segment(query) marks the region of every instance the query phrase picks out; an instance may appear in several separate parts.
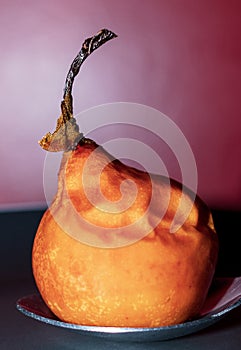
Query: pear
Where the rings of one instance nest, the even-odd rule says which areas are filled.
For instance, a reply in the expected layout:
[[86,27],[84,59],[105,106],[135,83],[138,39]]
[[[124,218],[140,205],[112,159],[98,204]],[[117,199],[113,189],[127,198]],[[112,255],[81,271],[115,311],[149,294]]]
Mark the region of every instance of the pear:
[[113,32],[103,29],[94,36],[85,40],[80,52],[74,60],[67,75],[63,100],[61,104],[61,115],[58,119],[55,132],[46,134],[39,143],[43,149],[54,152],[63,151],[58,178],[58,187],[57,192],[50,206],[46,211],[39,225],[34,241],[32,256],[33,272],[38,289],[45,302],[55,315],[66,322],[84,325],[119,327],[159,327],[181,323],[198,315],[204,303],[214,275],[218,256],[218,239],[213,222],[211,212],[202,200],[175,180],[136,169],[125,164],[108,153],[102,146],[87,138],[81,133],[73,115],[72,98],[72,89],[74,78],[78,73],[83,62],[95,49],[116,36]]

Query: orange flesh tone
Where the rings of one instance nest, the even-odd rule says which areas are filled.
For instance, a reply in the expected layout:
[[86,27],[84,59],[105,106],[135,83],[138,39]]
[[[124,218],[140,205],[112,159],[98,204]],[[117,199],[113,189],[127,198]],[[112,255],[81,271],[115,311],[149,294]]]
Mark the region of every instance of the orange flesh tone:
[[[168,200],[168,185],[164,177],[154,175],[152,184],[148,174],[126,166],[116,160],[105,166],[111,159],[109,154],[93,142],[89,144],[79,145],[76,150],[64,153],[59,175],[58,192],[51,206],[46,212],[41,221],[34,242],[32,259],[34,276],[41,295],[52,311],[61,319],[67,322],[85,325],[131,327],[157,327],[180,323],[197,315],[204,302],[215,271],[218,249],[218,241],[209,210],[201,200],[197,198],[186,220],[175,233],[170,233],[169,229],[178,206],[182,188],[177,182],[171,180],[171,196]],[[92,224],[112,229],[132,224],[144,214],[154,194],[154,201],[144,221],[130,229],[122,231],[123,236],[132,237],[141,232],[149,229],[149,234],[131,245],[115,248],[94,247],[80,242],[69,234],[67,225],[63,228],[55,218],[71,223],[71,205],[77,213]],[[104,212],[97,208],[102,206],[101,197],[96,207],[89,201],[83,188],[83,168],[87,171],[85,186],[91,189],[94,194],[99,184],[96,173],[103,168],[99,182],[103,194],[116,208],[116,201],[121,199],[120,185],[124,179],[135,181],[137,192],[136,198],[129,208],[120,213]],[[110,242],[114,247],[116,238],[109,232],[102,236],[98,232],[97,241]],[[185,204],[189,204],[191,200],[187,190],[182,208],[179,212],[180,220],[185,212]],[[157,226],[152,228],[152,224],[164,209],[164,216]],[[86,161],[92,155],[93,159],[85,169]]]

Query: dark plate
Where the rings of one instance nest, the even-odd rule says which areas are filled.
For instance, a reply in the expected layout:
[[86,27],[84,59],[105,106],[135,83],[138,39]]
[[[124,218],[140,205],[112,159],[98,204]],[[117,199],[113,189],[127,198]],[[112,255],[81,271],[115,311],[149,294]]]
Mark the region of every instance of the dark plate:
[[36,320],[55,326],[75,331],[81,334],[96,336],[113,340],[124,341],[159,341],[171,339],[184,336],[198,331],[210,326],[218,321],[231,311],[241,305],[241,277],[235,278],[219,278],[214,280],[207,299],[200,316],[196,319],[172,326],[153,328],[138,328],[104,327],[77,325],[61,321],[51,312],[42,299],[40,295],[37,294],[26,296],[18,300],[16,304],[17,309],[24,314]]

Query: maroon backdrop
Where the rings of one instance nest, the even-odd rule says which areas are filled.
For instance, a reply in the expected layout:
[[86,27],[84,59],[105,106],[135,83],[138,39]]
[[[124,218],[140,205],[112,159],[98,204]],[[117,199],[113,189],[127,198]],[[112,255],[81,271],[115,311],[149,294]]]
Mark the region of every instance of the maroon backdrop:
[[241,70],[241,44],[240,40],[241,26],[241,2],[233,0],[150,0],[146,1],[130,0],[97,0],[41,1],[0,1],[1,85],[1,127],[0,150],[1,167],[0,176],[0,207],[5,208],[20,206],[34,206],[45,202],[42,179],[45,154],[36,142],[48,131],[52,131],[59,113],[59,108],[65,76],[70,63],[84,39],[104,27],[112,29],[119,37],[89,58],[75,84],[74,95],[75,112],[79,112],[87,108],[100,104],[117,101],[139,102],[155,108],[169,116],[181,129],[192,147],[196,159],[199,179],[198,190],[201,197],[212,207],[234,209],[241,209],[241,118],[240,114]]

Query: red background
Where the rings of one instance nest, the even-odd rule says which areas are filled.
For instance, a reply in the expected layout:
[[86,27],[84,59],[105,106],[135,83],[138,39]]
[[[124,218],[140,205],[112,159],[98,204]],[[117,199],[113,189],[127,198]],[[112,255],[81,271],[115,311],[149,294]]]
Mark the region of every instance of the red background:
[[107,27],[118,34],[118,38],[106,45],[88,59],[75,83],[74,94],[74,106],[76,112],[107,102],[125,101],[142,103],[155,108],[169,116],[181,129],[192,147],[197,163],[199,181],[198,192],[208,205],[216,208],[241,209],[241,118],[240,114],[241,70],[241,2],[233,0],[150,0],[146,1],[130,0],[115,1],[111,0],[27,1],[0,1],[1,44],[0,87],[1,104],[0,173],[0,208],[7,208],[37,206],[45,201],[42,182],[45,153],[36,142],[48,131],[52,131],[58,116],[65,76],[71,62],[84,39],[96,33],[100,28]]

